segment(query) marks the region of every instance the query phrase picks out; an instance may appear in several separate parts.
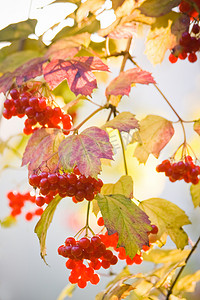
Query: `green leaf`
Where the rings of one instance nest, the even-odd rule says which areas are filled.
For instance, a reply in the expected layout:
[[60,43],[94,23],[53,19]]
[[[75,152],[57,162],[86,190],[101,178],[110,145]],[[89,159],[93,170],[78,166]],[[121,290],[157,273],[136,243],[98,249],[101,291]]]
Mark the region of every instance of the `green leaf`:
[[199,135],[200,135],[200,119],[199,119],[195,121],[193,127],[194,131]]
[[193,183],[190,188],[190,192],[192,197],[193,204],[195,208],[199,206],[200,206],[200,181],[199,183],[195,185]]
[[138,133],[133,135],[132,143],[133,142],[139,142],[134,152],[134,156],[138,159],[140,163],[145,163],[147,160],[149,155],[152,154],[157,158],[158,158],[161,150],[165,147],[172,137],[174,133],[174,129],[172,124],[173,123],[160,116],[154,115],[147,115],[140,123],[140,127],[139,134]]
[[151,17],[158,17],[166,14],[170,12],[172,9],[180,4],[181,0],[161,0],[163,1],[157,0],[147,0],[142,3],[142,4],[138,9],[145,15]]
[[42,258],[45,262],[46,263],[45,259],[46,251],[46,239],[47,231],[52,221],[57,206],[62,199],[61,197],[57,196],[49,203],[49,204],[46,208],[37,224],[36,225],[34,232],[37,234],[39,240],[40,246],[40,253]]
[[153,249],[146,253],[144,251],[143,255],[143,259],[147,261],[154,262],[152,263],[158,264],[162,263],[165,264],[169,263],[172,264],[185,260],[190,252],[190,250],[186,250],[174,249],[170,250],[166,249],[165,250],[161,249]]
[[67,297],[72,297],[73,294],[77,286],[78,285],[72,284],[68,284],[61,292],[57,299],[58,300],[63,300]]
[[193,274],[191,274],[187,275],[180,279],[178,281],[174,288],[173,293],[175,294],[179,294],[181,292],[194,292],[197,282],[200,281],[200,270],[199,270]]
[[5,228],[8,228],[16,224],[17,221],[16,218],[10,215],[6,217],[1,221],[0,220],[0,225]]
[[15,40],[27,38],[30,34],[35,33],[35,27],[37,23],[37,20],[33,19],[28,19],[28,20],[21,22],[15,23],[8,26],[2,30],[0,32],[0,42],[5,41],[11,42]]
[[104,184],[101,190],[101,194],[103,195],[116,194],[120,194],[126,196],[126,197],[131,199],[133,196],[133,181],[131,176],[125,175],[124,176],[120,176],[122,177],[114,184]]
[[176,205],[171,202],[164,199],[158,198],[150,198],[152,199],[145,200],[140,203],[140,208],[148,215],[150,219],[152,224],[154,224],[158,227],[159,231],[158,232],[158,236],[161,237],[164,232],[168,234],[177,247],[183,249],[188,243],[188,237],[184,230],[183,230],[182,226],[187,225],[191,223],[184,211]]
[[103,130],[97,127],[93,126],[93,127],[88,128],[78,135],[73,135],[69,136],[64,140],[61,143],[58,150],[59,154],[60,162],[63,168],[67,170],[72,170],[73,167],[77,165],[80,172],[86,176],[86,177],[90,176],[95,177],[100,173],[101,169],[101,163],[100,159],[103,158],[108,159],[112,159],[112,147],[109,141],[109,137],[107,133]]
[[115,117],[115,118],[105,123],[101,128],[104,129],[108,127],[115,129],[117,129],[121,132],[123,131],[128,132],[132,129],[139,128],[138,120],[134,117],[136,116],[129,112],[123,112],[119,114]]
[[119,238],[118,243],[118,247],[124,247],[126,251],[126,254],[133,258],[137,252],[141,250],[143,245],[147,245],[149,244],[147,232],[151,230],[150,222],[147,215],[136,205],[128,198],[123,195],[116,194],[112,195],[104,195],[98,194],[95,198],[98,202],[104,222],[107,229],[109,235],[113,234],[117,231]]
[[82,21],[81,24],[76,24],[76,25],[72,27],[68,26],[65,27],[54,37],[53,42],[57,41],[59,39],[64,38],[62,37],[72,36],[86,32],[91,33],[97,32],[100,28],[100,21],[96,19],[96,17],[92,15],[93,16],[91,16],[85,20]]

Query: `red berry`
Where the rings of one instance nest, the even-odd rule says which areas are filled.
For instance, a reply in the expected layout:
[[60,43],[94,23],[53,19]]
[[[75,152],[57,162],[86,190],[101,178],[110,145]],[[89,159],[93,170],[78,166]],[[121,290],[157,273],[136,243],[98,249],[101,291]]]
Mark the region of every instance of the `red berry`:
[[197,61],[197,55],[194,53],[190,53],[188,57],[189,62],[193,63]]
[[176,63],[178,59],[178,58],[171,53],[169,56],[169,61],[172,63]]

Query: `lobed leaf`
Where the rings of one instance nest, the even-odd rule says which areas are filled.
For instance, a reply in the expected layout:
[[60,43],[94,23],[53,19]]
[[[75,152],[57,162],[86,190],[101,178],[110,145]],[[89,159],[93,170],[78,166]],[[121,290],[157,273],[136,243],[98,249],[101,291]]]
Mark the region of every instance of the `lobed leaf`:
[[41,128],[34,132],[29,140],[22,158],[22,166],[29,164],[28,168],[30,173],[34,172],[40,166],[40,170],[44,170],[48,167],[48,171],[53,172],[57,169],[59,163],[58,152],[57,154],[60,143],[64,138],[64,135],[60,129],[50,128]]
[[125,175],[123,176],[121,176],[119,180],[114,184],[104,184],[101,190],[101,194],[105,195],[114,194],[120,194],[126,196],[126,197],[131,199],[133,196],[133,181],[131,176]]
[[46,253],[46,239],[47,231],[51,223],[56,209],[58,205],[62,198],[58,196],[56,196],[48,205],[42,215],[40,219],[36,225],[34,232],[36,233],[39,240],[40,246],[40,253],[42,258],[46,263],[45,259]]
[[80,94],[85,95],[91,95],[93,89],[97,87],[96,79],[92,72],[93,71],[109,71],[108,67],[102,62],[100,58],[96,57],[74,57],[73,59],[65,61],[63,60],[56,60],[58,59],[53,60],[45,67],[43,71],[45,80],[47,81],[51,89],[55,89],[62,81],[66,79],[70,88],[74,93],[76,95]]
[[124,95],[129,95],[131,89],[131,85],[137,83],[144,84],[155,83],[155,82],[150,72],[144,71],[139,68],[134,68],[123,72],[121,72],[119,76],[112,80],[106,89],[106,98],[110,95],[115,95],[115,96],[119,95],[123,96]]
[[58,150],[59,154],[60,162],[64,169],[70,170],[77,165],[82,175],[83,173],[86,177],[90,176],[95,177],[100,173],[101,169],[101,158],[112,159],[113,154],[112,149],[111,143],[109,141],[109,137],[107,133],[103,130],[97,127],[91,127],[84,130],[80,135],[73,135],[69,136],[64,140],[61,143]]
[[139,140],[135,133],[132,140],[133,144],[135,141],[139,142],[134,152],[134,156],[138,159],[140,163],[145,163],[147,160],[149,155],[152,154],[157,158],[158,158],[161,150],[165,147],[172,137],[174,133],[174,129],[172,123],[164,118],[159,116],[153,115],[147,115],[140,123],[139,138]]
[[200,135],[200,119],[199,119],[195,121],[193,127],[194,131],[199,135]]
[[194,207],[196,208],[196,207],[200,206],[200,181],[198,184],[194,185],[192,184],[190,188],[190,191]]
[[120,133],[121,132],[123,131],[128,132],[132,129],[138,129],[139,127],[138,121],[132,113],[128,112],[123,112],[119,114],[115,117],[115,118],[105,123],[101,128],[104,129],[108,127],[115,129],[118,129]]
[[140,208],[148,215],[150,219],[152,224],[154,224],[159,228],[158,237],[162,237],[162,234],[167,233],[175,244],[179,248],[183,249],[188,243],[188,237],[186,233],[181,226],[187,225],[191,223],[184,211],[177,206],[173,203],[164,199],[158,198],[150,198],[152,199],[145,200],[140,203]]
[[158,17],[169,13],[172,9],[180,4],[181,0],[161,0],[163,1],[157,0],[145,0],[138,9],[145,15],[151,17]]
[[126,251],[126,254],[133,258],[137,252],[141,250],[143,245],[147,245],[149,244],[147,232],[151,230],[150,222],[148,216],[135,204],[128,198],[126,196],[118,194],[104,195],[98,194],[95,198],[98,202],[103,219],[109,235],[113,234],[117,231],[119,238],[118,243],[118,247],[124,247]]

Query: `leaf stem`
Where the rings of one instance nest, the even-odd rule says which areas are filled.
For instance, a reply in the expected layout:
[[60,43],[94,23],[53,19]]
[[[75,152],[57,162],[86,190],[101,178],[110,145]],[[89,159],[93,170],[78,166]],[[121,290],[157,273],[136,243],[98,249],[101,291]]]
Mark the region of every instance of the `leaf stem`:
[[169,298],[172,293],[174,287],[183,271],[189,259],[197,247],[199,242],[200,242],[200,235],[197,241],[192,248],[185,261],[185,264],[182,266],[177,275],[169,290],[168,291],[166,298],[166,300],[169,300]]

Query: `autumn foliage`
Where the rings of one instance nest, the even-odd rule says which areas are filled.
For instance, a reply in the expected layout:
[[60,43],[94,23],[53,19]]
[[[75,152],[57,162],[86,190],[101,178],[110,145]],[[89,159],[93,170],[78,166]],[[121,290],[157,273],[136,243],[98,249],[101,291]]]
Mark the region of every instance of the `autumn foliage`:
[[[139,165],[146,165],[152,155],[157,161],[157,167],[150,172],[163,173],[173,189],[177,181],[182,180],[191,193],[191,202],[195,209],[200,206],[200,166],[198,158],[200,153],[193,150],[186,132],[187,123],[193,123],[193,135],[200,135],[200,119],[185,121],[158,87],[159,79],[139,65],[134,54],[133,39],[137,44],[137,39],[143,29],[145,37],[145,52],[150,62],[155,65],[162,62],[165,56],[169,56],[168,64],[188,58],[188,64],[196,62],[200,46],[200,0],[179,0],[109,1],[116,19],[107,28],[101,28],[98,18],[105,11],[110,9],[106,1],[87,0],[83,1],[69,1],[54,1],[50,5],[61,2],[73,2],[75,11],[65,18],[73,19],[74,25],[65,27],[54,36],[48,45],[44,43],[44,36],[32,40],[29,36],[35,32],[36,20],[31,19],[10,25],[0,31],[0,40],[11,43],[0,50],[0,89],[3,99],[2,117],[9,125],[10,119],[15,119],[16,125],[20,118],[24,123],[20,141],[12,147],[8,145],[13,136],[2,142],[2,155],[5,149],[21,157],[17,167],[27,168],[27,190],[23,192],[15,188],[7,193],[7,200],[10,210],[9,215],[2,218],[1,223],[2,227],[8,227],[15,223],[21,215],[25,215],[25,221],[33,221],[38,217],[35,232],[39,240],[41,257],[46,264],[46,237],[49,226],[54,226],[53,217],[58,205],[67,199],[69,208],[84,203],[86,224],[71,236],[64,237],[55,251],[66,266],[69,280],[64,291],[64,296],[70,296],[76,287],[85,288],[89,283],[97,285],[103,272],[110,276],[109,283],[102,292],[98,291],[96,300],[115,299],[168,299],[172,300],[185,299],[184,292],[194,292],[196,283],[200,280],[200,270],[180,277],[182,272],[190,257],[197,248],[200,238],[193,244],[183,226],[192,224],[184,210],[171,200],[155,197],[147,199],[136,199],[133,187],[135,174],[129,168],[129,161],[136,158]],[[165,117],[151,112],[141,118],[137,117],[137,111],[123,110],[123,102],[129,95],[136,85],[152,87],[160,94],[161,100],[167,104],[176,118],[174,122]],[[157,266],[147,273],[137,273],[127,266],[139,265],[144,261],[154,262]],[[107,167],[112,175],[113,163],[123,166],[123,175],[114,181],[111,174],[108,182],[103,175]],[[180,125],[183,136],[181,144],[173,144],[173,151],[169,150],[168,145],[176,133],[175,122]],[[91,112],[84,112],[79,122],[79,115],[86,102],[91,105]],[[174,245],[175,249],[169,249],[165,246],[168,235]],[[96,219],[96,224],[91,224],[90,219],[92,213]],[[159,156],[164,148],[166,155],[162,161]],[[98,89],[103,89],[103,100],[98,95]],[[134,149],[131,157],[127,153],[130,146]],[[117,264],[122,270],[116,274],[114,269]],[[117,69],[117,73],[112,71],[113,63]],[[88,120],[93,121],[92,126],[88,126]],[[103,117],[99,118],[99,112],[103,112]],[[172,72],[176,65],[171,65]],[[28,202],[30,209],[25,209]],[[94,36],[100,38],[96,42]],[[127,61],[131,67],[127,69]]]

